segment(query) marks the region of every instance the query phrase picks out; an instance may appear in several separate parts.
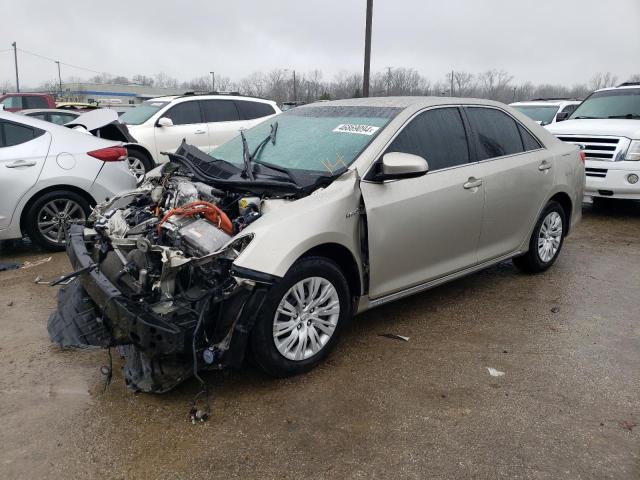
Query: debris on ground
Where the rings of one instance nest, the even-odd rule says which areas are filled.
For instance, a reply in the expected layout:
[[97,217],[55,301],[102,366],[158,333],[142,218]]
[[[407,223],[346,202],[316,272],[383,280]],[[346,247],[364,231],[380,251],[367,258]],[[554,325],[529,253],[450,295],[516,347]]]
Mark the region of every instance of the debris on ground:
[[558,307],[553,307],[552,309],[551,307],[551,312],[554,313],[558,313],[560,310],[560,308]]
[[396,334],[388,333],[384,333],[382,334],[378,334],[379,336],[388,338],[393,339],[399,340],[407,342],[409,341],[409,337]]
[[7,303],[8,308],[9,307],[13,306],[14,302],[12,301],[11,301]]
[[13,262],[0,262],[0,272],[18,269],[22,267],[22,264],[17,263]]
[[635,426],[636,428],[637,424],[636,423],[628,421],[624,420],[626,421],[623,421],[619,422],[619,425],[623,428],[629,431],[632,431]]
[[26,269],[43,264],[48,262],[51,261],[52,257],[50,256],[51,257],[40,258],[42,259],[35,260],[32,262],[28,261],[24,262],[24,263],[21,268]]
[[505,374],[504,372],[500,371],[497,370],[491,367],[486,367],[490,375],[495,377],[504,376]]

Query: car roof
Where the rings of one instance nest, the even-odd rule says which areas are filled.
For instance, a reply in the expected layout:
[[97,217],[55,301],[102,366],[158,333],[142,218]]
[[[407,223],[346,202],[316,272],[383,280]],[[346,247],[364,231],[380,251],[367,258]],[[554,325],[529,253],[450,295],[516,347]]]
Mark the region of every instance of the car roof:
[[432,106],[445,105],[483,105],[501,107],[506,106],[499,102],[490,100],[473,98],[430,96],[399,96],[397,97],[378,97],[356,98],[314,103],[299,106],[295,109],[317,108],[321,108],[329,106],[371,106],[403,108],[407,108],[412,107],[418,109]]
[[578,104],[582,102],[582,100],[576,99],[542,99],[538,100],[534,100],[516,102],[508,104],[511,106],[542,106],[546,105],[553,106],[559,106],[565,104]]
[[630,83],[632,84],[624,84],[617,86],[614,87],[610,87],[602,88],[594,91],[608,91],[612,90],[629,89],[640,89],[640,84],[634,84]]
[[25,109],[16,112],[25,115],[31,113],[57,113],[71,115],[79,115],[82,113],[77,111],[64,109]]
[[201,100],[214,99],[225,99],[254,101],[263,103],[276,104],[274,101],[266,99],[241,95],[213,94],[190,94],[186,95],[175,95],[158,97],[146,99],[147,102],[170,102],[183,99],[197,99]]

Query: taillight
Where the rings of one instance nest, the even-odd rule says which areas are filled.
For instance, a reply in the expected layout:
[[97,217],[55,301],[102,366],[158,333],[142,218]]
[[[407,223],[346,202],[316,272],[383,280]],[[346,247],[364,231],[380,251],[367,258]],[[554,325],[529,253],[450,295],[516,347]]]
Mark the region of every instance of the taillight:
[[87,152],[88,155],[103,161],[107,162],[124,161],[128,157],[127,149],[123,147],[107,147],[97,150]]
[[585,152],[581,150],[579,153],[581,161],[584,163],[585,163],[586,159],[586,154]]

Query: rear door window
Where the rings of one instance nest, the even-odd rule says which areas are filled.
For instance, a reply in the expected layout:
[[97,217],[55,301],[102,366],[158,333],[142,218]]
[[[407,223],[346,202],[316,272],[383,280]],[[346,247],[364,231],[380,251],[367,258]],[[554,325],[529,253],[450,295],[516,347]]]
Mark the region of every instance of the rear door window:
[[63,125],[75,119],[76,117],[75,115],[60,113],[51,113],[50,116],[50,122],[55,123],[53,124]]
[[203,100],[201,102],[203,110],[205,122],[209,123],[216,122],[238,121],[240,119],[234,100]]
[[495,108],[473,107],[466,107],[466,112],[474,134],[478,159],[480,161],[493,158],[520,153],[524,151],[523,142],[517,125],[514,119],[502,111]]
[[203,123],[200,106],[198,101],[186,101],[178,104],[171,108],[163,116],[171,119],[174,125],[182,125]]
[[274,109],[270,104],[259,102],[245,101],[235,100],[241,118],[248,120],[259,118],[275,114],[276,113]]
[[415,117],[400,133],[393,141],[386,152],[401,152],[419,155],[427,160],[429,167],[429,171],[433,171],[465,164],[469,162],[470,158],[467,137],[462,118],[458,108],[440,108],[424,112]]
[[45,98],[40,96],[24,96],[23,99],[23,104],[25,109],[36,108],[48,108],[49,104]]
[[29,141],[45,133],[43,130],[38,129],[23,125],[17,124],[12,122],[0,121],[0,147],[8,147],[18,145]]

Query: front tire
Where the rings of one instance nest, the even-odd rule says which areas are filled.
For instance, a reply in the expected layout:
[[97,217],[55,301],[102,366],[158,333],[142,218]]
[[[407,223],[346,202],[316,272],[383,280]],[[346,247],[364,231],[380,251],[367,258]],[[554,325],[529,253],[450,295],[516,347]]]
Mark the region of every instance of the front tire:
[[526,273],[539,273],[548,269],[556,260],[561,250],[567,230],[566,215],[561,205],[555,201],[550,201],[542,212],[534,229],[530,239],[528,252],[521,256],[513,258],[513,262],[517,268]]
[[68,229],[73,224],[83,224],[89,216],[91,210],[88,201],[77,193],[66,190],[57,190],[46,193],[35,200],[26,213],[24,221],[25,230],[32,241],[46,250],[59,251],[65,249]]
[[348,284],[340,269],[334,262],[322,257],[308,257],[296,262],[282,279],[271,287],[251,335],[251,346],[253,355],[258,365],[267,373],[276,377],[285,377],[306,372],[318,365],[335,346],[341,333],[351,316],[351,300]]

